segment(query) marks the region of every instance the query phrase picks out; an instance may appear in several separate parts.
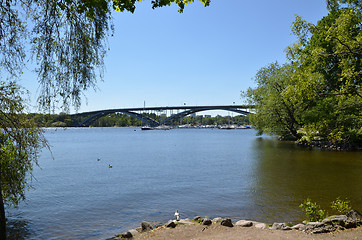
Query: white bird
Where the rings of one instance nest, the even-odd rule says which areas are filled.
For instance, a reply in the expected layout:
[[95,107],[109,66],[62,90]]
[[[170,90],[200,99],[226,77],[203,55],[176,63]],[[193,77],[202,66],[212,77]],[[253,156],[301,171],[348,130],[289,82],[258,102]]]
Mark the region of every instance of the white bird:
[[179,221],[180,219],[180,215],[177,209],[175,213],[174,216],[175,214],[176,221]]

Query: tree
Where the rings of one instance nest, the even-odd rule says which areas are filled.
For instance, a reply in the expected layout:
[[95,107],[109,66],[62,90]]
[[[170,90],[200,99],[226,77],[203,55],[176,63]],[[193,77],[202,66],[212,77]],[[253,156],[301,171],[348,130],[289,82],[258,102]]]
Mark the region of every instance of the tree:
[[[7,0],[0,0],[0,121],[0,150],[0,239],[6,239],[6,222],[4,208],[4,204],[16,204],[25,197],[24,190],[28,187],[29,180],[33,166],[36,162],[40,149],[46,145],[41,129],[25,119],[23,113],[25,103],[22,98],[21,88],[16,84],[16,80],[21,79],[23,68],[31,58],[34,62],[40,88],[39,106],[42,110],[49,111],[53,108],[60,107],[67,111],[72,104],[76,109],[81,103],[81,95],[83,91],[96,86],[97,80],[102,79],[103,59],[106,53],[107,45],[107,39],[113,32],[112,11],[135,11],[136,0]],[[175,2],[179,7],[179,12],[183,11],[186,4],[194,3],[194,0],[152,0],[152,8],[163,7]],[[199,0],[206,6],[210,4],[210,0]]]
[[0,221],[0,239],[6,239],[4,202],[10,204],[17,205],[19,201],[25,199],[25,190],[30,186],[29,181],[31,177],[29,174],[33,168],[33,163],[37,164],[37,160],[40,148],[47,146],[46,142],[42,134],[42,130],[36,127],[31,121],[27,120],[25,115],[21,114],[24,109],[24,105],[23,100],[20,95],[21,93],[19,86],[12,82],[8,83],[0,82],[0,143]]
[[292,29],[298,38],[297,42],[286,50],[288,58],[298,64],[299,68],[311,73],[320,73],[323,77],[316,80],[322,87],[317,95],[315,95],[315,105],[309,107],[306,113],[303,131],[307,134],[306,139],[313,137],[313,133],[317,133],[325,139],[338,144],[347,145],[354,143],[362,142],[362,118],[361,114],[362,102],[362,94],[361,89],[362,77],[361,66],[362,44],[361,24],[362,20],[362,14],[361,10],[362,4],[360,0],[327,0],[327,6],[329,13],[327,16],[322,18],[316,25],[306,22],[297,16]]
[[317,77],[316,75],[306,76],[298,72],[295,66],[287,64],[281,66],[276,62],[259,70],[256,75],[255,80],[258,86],[255,89],[249,88],[244,95],[249,99],[249,103],[256,106],[255,110],[256,114],[250,115],[250,119],[255,128],[262,134],[264,132],[268,134],[275,134],[287,139],[299,139],[298,129],[303,125],[302,116],[307,107],[311,104],[308,100],[316,93],[318,86],[313,85],[313,78]]
[[257,104],[256,115],[251,117],[251,121],[260,131],[283,136],[289,134],[307,144],[311,144],[313,140],[322,141],[328,141],[336,146],[348,148],[354,147],[361,148],[362,136],[362,117],[361,66],[362,44],[361,25],[362,19],[361,0],[327,0],[327,6],[329,10],[329,14],[321,19],[316,25],[307,22],[298,16],[292,26],[292,31],[297,37],[297,41],[286,50],[289,63],[282,67],[273,65],[262,69],[258,72],[256,79],[258,87],[254,89],[249,89],[246,95],[251,103]]

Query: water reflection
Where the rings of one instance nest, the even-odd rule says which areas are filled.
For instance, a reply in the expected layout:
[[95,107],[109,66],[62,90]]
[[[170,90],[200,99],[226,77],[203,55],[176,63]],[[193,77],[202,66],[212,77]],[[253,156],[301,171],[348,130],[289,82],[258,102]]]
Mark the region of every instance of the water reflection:
[[21,216],[17,216],[13,218],[8,218],[7,225],[7,234],[8,240],[20,240],[29,239],[30,236],[33,235],[33,234],[30,229],[28,221],[21,218]]
[[304,217],[304,213],[299,210],[299,204],[308,197],[320,204],[325,209],[329,209],[330,202],[340,196],[343,198],[348,197],[351,201],[351,206],[357,209],[362,209],[362,161],[361,154],[357,152],[338,152],[315,150],[308,150],[295,145],[296,144],[277,141],[270,139],[259,138],[254,143],[253,147],[255,151],[254,186],[253,196],[255,204],[261,207],[257,209],[258,216],[264,216],[264,221],[274,222],[275,221],[301,221]]

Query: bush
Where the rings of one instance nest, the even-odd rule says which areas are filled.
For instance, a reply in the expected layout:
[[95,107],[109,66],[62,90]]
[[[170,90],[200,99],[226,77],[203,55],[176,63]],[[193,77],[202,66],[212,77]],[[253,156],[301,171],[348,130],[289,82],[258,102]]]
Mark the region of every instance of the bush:
[[318,205],[314,202],[312,202],[310,198],[305,199],[303,202],[299,207],[305,212],[308,219],[313,222],[316,221],[320,221],[324,219],[327,215],[325,211],[321,209],[319,205]]
[[347,200],[341,200],[339,196],[336,200],[331,203],[331,208],[337,212],[341,214],[345,214],[351,210],[352,209],[350,205],[350,201],[346,199]]

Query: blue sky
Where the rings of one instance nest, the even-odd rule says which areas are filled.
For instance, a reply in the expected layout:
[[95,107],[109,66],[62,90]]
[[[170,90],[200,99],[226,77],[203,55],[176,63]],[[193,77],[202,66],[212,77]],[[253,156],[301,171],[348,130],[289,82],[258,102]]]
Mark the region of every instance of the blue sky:
[[[115,35],[108,40],[110,49],[105,59],[105,69],[104,82],[98,82],[98,91],[90,90],[86,92],[79,112],[103,109],[130,107],[142,107],[145,100],[147,106],[177,106],[185,104],[192,105],[222,105],[241,104],[240,91],[256,86],[252,78],[260,68],[276,61],[283,64],[285,60],[284,49],[295,41],[295,37],[291,35],[290,27],[296,14],[301,16],[308,21],[315,23],[322,17],[327,15],[325,0],[261,0],[257,1],[235,0],[212,0],[211,5],[205,8],[199,1],[187,6],[182,14],[178,13],[176,5],[153,10],[150,6],[150,1],[138,3],[134,14],[128,13],[114,13]],[[31,92],[31,98],[35,99],[37,94],[36,87],[36,79],[25,84]]]

